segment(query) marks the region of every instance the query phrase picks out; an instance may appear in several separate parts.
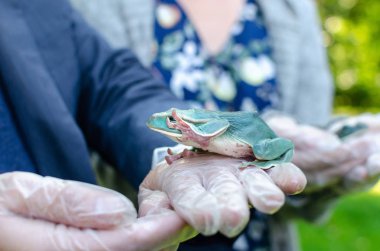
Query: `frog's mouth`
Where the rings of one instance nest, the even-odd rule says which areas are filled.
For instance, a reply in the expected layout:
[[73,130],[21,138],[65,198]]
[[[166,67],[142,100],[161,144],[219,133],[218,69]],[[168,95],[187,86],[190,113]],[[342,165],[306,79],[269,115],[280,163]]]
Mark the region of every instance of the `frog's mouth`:
[[182,136],[182,135],[181,131],[174,129],[169,128],[165,128],[165,130],[157,128],[150,127],[151,130],[156,131],[165,135],[172,137],[178,137]]
[[153,117],[150,117],[147,123],[147,126],[154,131],[156,131],[165,135],[172,137],[178,137],[182,136],[182,134],[180,130],[172,128],[168,126],[168,121],[173,124],[176,123],[175,119],[171,116],[156,117],[152,116]]

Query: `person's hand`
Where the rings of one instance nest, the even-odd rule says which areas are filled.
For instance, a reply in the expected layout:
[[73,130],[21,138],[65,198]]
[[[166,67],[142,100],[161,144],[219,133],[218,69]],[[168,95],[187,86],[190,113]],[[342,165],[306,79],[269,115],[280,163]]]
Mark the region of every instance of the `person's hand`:
[[92,185],[71,181],[66,181],[49,177],[42,177],[34,174],[23,172],[14,172],[0,175],[0,250],[23,250],[34,251],[75,250],[158,250],[165,247],[174,245],[194,235],[194,231],[173,211],[163,208],[159,211],[155,210],[141,218],[136,218],[137,214],[131,202],[123,196],[111,190]]
[[[281,214],[288,219],[300,217],[314,221],[326,219],[329,214],[331,205],[334,205],[338,198],[347,194],[373,186],[380,174],[380,132],[373,129],[379,128],[380,116],[378,119],[366,117],[361,117],[361,123],[366,123],[370,129],[359,133],[355,133],[342,140],[335,134],[345,125],[354,125],[358,122],[339,120],[327,130],[297,123],[291,118],[284,116],[271,117],[266,121],[278,135],[292,140],[295,145],[295,151],[293,162],[302,169],[308,179],[308,184],[303,193],[293,197],[289,197],[286,206],[281,210]],[[369,120],[372,124],[367,124]]]
[[372,114],[367,113],[348,117],[337,120],[329,126],[328,131],[336,133],[342,130],[342,128],[354,128],[359,126],[364,128],[355,133],[344,138],[343,143],[344,147],[351,150],[351,159],[356,158],[359,163],[357,167],[349,171],[344,184],[346,188],[351,187],[355,187],[356,184],[365,188],[370,186],[377,181],[380,174],[380,114]]
[[288,163],[276,166],[266,170],[255,167],[240,169],[243,160],[210,153],[203,153],[176,160],[170,165],[164,162],[159,163],[156,168],[151,171],[140,186],[139,198],[140,216],[148,214],[152,211],[159,210],[168,206],[168,200],[172,208],[193,227],[204,235],[211,235],[219,231],[229,237],[237,235],[245,226],[249,218],[249,207],[248,202],[259,211],[266,213],[273,213],[280,209],[284,202],[285,194],[294,194],[302,191],[306,184],[305,176],[295,165]]
[[308,180],[308,190],[322,189],[334,185],[339,185],[335,188],[347,190],[347,193],[350,189],[357,190],[356,185],[361,186],[368,183],[372,184],[373,180],[377,179],[380,173],[380,162],[377,161],[380,153],[380,130],[376,129],[380,124],[380,119],[366,117],[362,117],[361,121],[365,123],[371,121],[370,129],[362,133],[349,136],[343,140],[339,139],[335,132],[346,123],[338,122],[341,124],[333,126],[334,130],[326,130],[306,125],[299,124],[290,118],[281,116],[272,118],[267,121],[276,133],[293,141],[295,145],[295,152],[293,162],[305,172]]

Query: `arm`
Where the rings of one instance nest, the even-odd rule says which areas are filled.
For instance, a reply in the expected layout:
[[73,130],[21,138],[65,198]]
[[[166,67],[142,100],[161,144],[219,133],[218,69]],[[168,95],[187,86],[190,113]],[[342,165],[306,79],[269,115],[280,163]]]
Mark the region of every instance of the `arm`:
[[294,104],[294,112],[295,118],[304,123],[308,123],[316,125],[325,125],[330,118],[332,106],[334,89],[325,49],[323,45],[321,28],[317,11],[316,4],[313,0],[304,0],[295,5],[295,10],[299,18],[298,23],[300,27],[299,52],[298,83],[296,97]]
[[[318,218],[338,198],[348,191],[340,186],[349,179],[347,174],[349,170],[357,170],[356,163],[350,164],[351,158],[345,158],[346,162],[342,160],[344,152],[340,151],[347,146],[341,144],[337,138],[329,132],[303,124],[294,123],[292,127],[284,120],[273,121],[266,120],[279,135],[291,139],[294,143],[296,148],[294,161],[306,174],[308,178],[308,187],[321,183],[321,179],[326,187],[322,192],[310,192],[299,197],[300,199],[297,203],[287,204],[287,209],[292,208],[294,216],[304,216],[310,219]],[[294,93],[293,98],[284,101],[291,104],[288,112],[301,122],[316,125],[326,125],[330,117],[333,97],[333,85],[330,74],[325,49],[322,44],[321,31],[317,9],[313,0],[303,0],[290,2],[295,16],[298,40],[296,45],[297,71],[297,85],[292,89]],[[370,174],[368,178],[364,176],[362,182],[366,183],[372,176],[376,178],[377,174]],[[338,183],[331,187],[325,184],[333,180]],[[355,159],[361,161],[363,166],[367,166],[365,160]],[[363,154],[364,159],[368,156]]]
[[73,21],[74,35],[82,76],[82,87],[80,93],[78,119],[90,147],[97,151],[109,162],[120,169],[125,176],[134,178],[131,182],[136,186],[140,183],[150,168],[152,152],[154,148],[164,145],[173,145],[170,141],[159,135],[147,129],[145,124],[148,118],[152,113],[165,110],[171,107],[179,107],[186,108],[184,103],[176,99],[162,83],[154,79],[150,73],[143,67],[129,50],[114,51],[90,28],[84,22],[78,15],[74,13]]

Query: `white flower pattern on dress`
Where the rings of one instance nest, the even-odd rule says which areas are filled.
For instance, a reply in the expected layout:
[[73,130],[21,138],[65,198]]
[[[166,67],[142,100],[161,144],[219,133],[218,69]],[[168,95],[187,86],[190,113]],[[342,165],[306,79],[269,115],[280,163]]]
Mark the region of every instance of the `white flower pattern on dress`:
[[171,89],[176,96],[182,99],[184,98],[183,90],[186,89],[192,92],[198,91],[199,83],[204,82],[204,74],[202,70],[195,70],[201,66],[202,66],[203,62],[199,55],[197,53],[196,46],[193,41],[188,41],[184,43],[183,52],[178,52],[175,57],[177,63],[177,67],[174,68],[172,78],[170,84]]
[[262,85],[264,82],[274,78],[275,74],[274,65],[272,61],[267,55],[261,55],[257,58],[253,57],[249,57],[245,58],[240,61],[240,75],[242,80],[251,85],[255,86]]
[[168,28],[172,28],[178,21],[180,17],[180,13],[178,9],[173,5],[165,4],[161,4],[156,8],[156,12],[157,20],[160,24],[163,27]]
[[212,92],[215,97],[223,101],[230,102],[236,97],[236,93],[237,93],[235,81],[232,78],[230,74],[228,74],[224,71],[219,68],[215,67],[210,67],[204,71],[205,78],[204,78],[206,85],[211,92]]

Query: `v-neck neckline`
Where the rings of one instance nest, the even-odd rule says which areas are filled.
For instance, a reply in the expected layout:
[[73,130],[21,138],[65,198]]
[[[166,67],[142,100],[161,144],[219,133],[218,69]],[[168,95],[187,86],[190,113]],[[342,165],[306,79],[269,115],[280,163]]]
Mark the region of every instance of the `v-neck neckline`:
[[176,5],[182,16],[182,17],[191,28],[194,34],[194,38],[200,45],[201,50],[204,52],[207,57],[212,58],[217,58],[226,51],[229,45],[230,44],[235,42],[235,34],[233,34],[233,32],[234,28],[238,25],[242,25],[244,30],[244,24],[242,20],[242,16],[244,12],[244,10],[247,5],[251,0],[244,0],[243,6],[240,10],[238,15],[237,15],[236,19],[228,29],[228,35],[225,40],[220,47],[215,53],[211,53],[203,39],[196,26],[189,15],[188,15],[183,7],[178,1],[174,1]]

